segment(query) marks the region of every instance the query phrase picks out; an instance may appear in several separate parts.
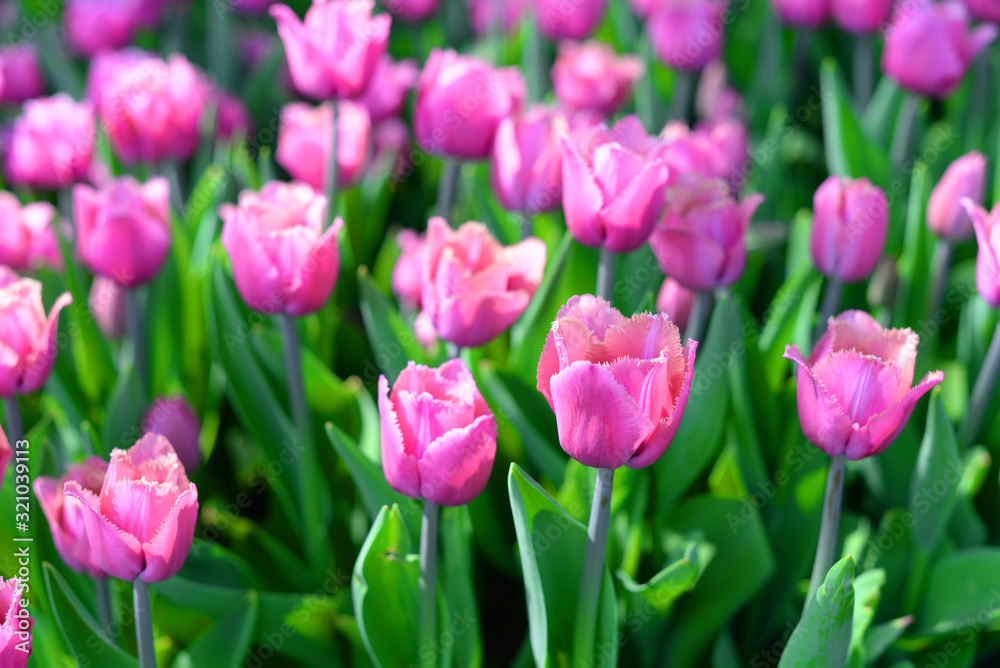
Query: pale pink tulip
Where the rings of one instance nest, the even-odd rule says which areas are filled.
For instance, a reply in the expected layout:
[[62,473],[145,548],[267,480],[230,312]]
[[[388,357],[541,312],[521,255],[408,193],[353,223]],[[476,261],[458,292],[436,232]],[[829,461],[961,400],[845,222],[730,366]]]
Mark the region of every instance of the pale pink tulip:
[[573,39],[578,40],[586,38],[596,30],[607,10],[608,0],[535,0],[534,6],[540,34],[551,40]]
[[387,118],[399,115],[406,101],[407,96],[418,80],[420,73],[414,61],[410,60],[395,61],[386,54],[379,62],[367,87],[357,101],[367,109],[372,123],[377,123]]
[[811,242],[811,252],[815,265],[824,275],[848,282],[861,281],[873,271],[885,247],[888,231],[889,206],[884,192],[864,178],[855,180],[831,175],[815,193]]
[[53,367],[58,350],[58,320],[61,310],[73,301],[68,291],[57,298],[47,317],[42,302],[42,284],[32,279],[18,279],[16,275],[8,274],[0,278],[0,397],[28,394],[40,389],[48,379]]
[[77,500],[64,495],[65,483],[73,481],[93,494],[100,494],[109,464],[99,457],[92,456],[80,463],[71,465],[66,473],[59,479],[40,475],[33,483],[34,492],[48,523],[54,544],[62,560],[73,570],[87,574],[95,578],[107,577],[99,563],[95,552],[87,537],[85,526],[84,508]]
[[641,59],[630,55],[620,56],[604,42],[592,41],[581,43],[566,41],[559,44],[556,60],[552,68],[552,77],[555,94],[562,105],[571,110],[594,110],[609,117],[631,98],[635,84],[645,74],[645,66]]
[[698,292],[686,288],[673,278],[666,277],[657,295],[655,304],[657,312],[665,314],[680,330],[686,329],[689,317]]
[[972,221],[978,244],[978,251],[976,269],[976,285],[981,296],[994,308],[1000,308],[1000,204],[996,205],[989,213],[970,199],[966,198],[963,203]]
[[962,203],[963,198],[969,198],[977,204],[981,203],[984,195],[986,175],[986,158],[976,150],[957,159],[951,163],[931,193],[927,209],[927,225],[931,232],[940,237],[957,241],[971,237],[974,233],[972,222]]
[[27,584],[16,578],[5,580],[0,576],[0,664],[6,668],[26,668],[32,649],[32,629],[34,622],[30,614],[27,599],[22,599],[27,590]]
[[[327,170],[332,148],[333,106],[330,102],[314,107],[308,104],[296,102],[287,104],[282,111],[275,159],[295,179],[307,183],[319,191],[325,191]],[[337,104],[337,181],[339,187],[348,187],[362,175],[367,164],[371,132],[371,121],[365,107],[350,101],[342,101]]]
[[109,278],[97,274],[93,280],[88,301],[88,306],[99,328],[104,336],[112,340],[120,340],[124,334],[126,327],[126,299],[125,288]]
[[10,192],[0,191],[0,240],[0,265],[5,265],[17,271],[30,271],[46,265],[61,271],[63,263],[55,228],[58,223],[58,213],[55,207],[47,202],[33,202],[22,206],[18,199]]
[[67,94],[60,93],[51,97],[33,99],[24,103],[22,115],[17,118],[4,138],[4,163],[7,176],[11,183],[41,189],[60,190],[86,178],[91,164],[95,138],[95,123],[93,110],[89,102],[77,103]]
[[426,254],[426,235],[419,234],[412,230],[405,229],[399,232],[396,237],[396,241],[401,251],[397,259],[392,273],[391,282],[393,291],[403,306],[410,311],[414,311],[420,308],[423,289],[422,281]]
[[90,57],[103,50],[113,50],[127,46],[141,27],[144,6],[148,0],[67,0],[63,9],[63,25],[67,42],[74,51],[83,56]]
[[569,132],[569,121],[563,113],[539,106],[530,110],[520,118],[508,117],[501,122],[494,145],[491,160],[491,176],[494,193],[505,208],[530,214],[559,208],[562,197],[561,148],[559,138]]

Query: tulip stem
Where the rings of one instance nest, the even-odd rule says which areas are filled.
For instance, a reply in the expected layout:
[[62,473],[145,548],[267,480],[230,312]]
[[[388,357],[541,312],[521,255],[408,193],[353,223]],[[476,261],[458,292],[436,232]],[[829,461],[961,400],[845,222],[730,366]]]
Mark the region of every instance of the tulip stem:
[[530,24],[528,30],[528,37],[525,44],[525,52],[526,70],[528,77],[528,88],[529,104],[534,105],[541,101],[545,91],[545,82],[547,78],[542,58],[542,41],[538,26],[538,17],[529,17]]
[[24,429],[22,416],[17,395],[13,395],[4,398],[3,402],[7,424],[6,425],[6,435],[11,445],[13,446],[24,437]]
[[149,591],[149,584],[137,578],[133,583],[133,595],[139,665],[140,668],[156,668],[157,663],[155,651]]
[[632,33],[632,38],[628,43],[638,43],[638,55],[642,60],[645,66],[645,73],[636,85],[635,96],[635,108],[637,114],[648,132],[658,133],[654,92],[651,71],[652,67],[651,46],[648,36],[637,29],[632,16],[627,16],[624,22]]
[[110,630],[112,619],[112,612],[110,590],[107,578],[94,578],[96,603],[97,605],[98,619],[102,629],[110,636]]
[[954,247],[952,243],[946,239],[942,238],[937,241],[935,250],[933,273],[931,288],[931,298],[929,314],[930,318],[939,322],[938,313],[944,305],[949,273],[953,261]]
[[871,97],[873,89],[874,61],[874,43],[872,35],[858,35],[855,40],[855,48],[853,52],[855,98],[859,113],[864,111]]
[[125,289],[126,311],[126,326],[132,343],[133,361],[133,369],[144,396],[149,390],[148,384],[149,380],[147,358],[145,325],[137,288]]
[[606,300],[610,303],[613,303],[614,294],[615,276],[616,254],[602,246],[600,253],[599,262],[597,270],[597,280],[596,284],[597,296]]
[[704,333],[712,309],[713,297],[711,291],[707,290],[699,290],[696,295],[694,303],[690,314],[688,325],[684,333],[687,340],[691,340],[700,341]]
[[675,73],[675,80],[670,105],[669,116],[671,120],[687,122],[691,105],[691,99],[695,89],[695,74],[688,72],[680,71]]
[[437,631],[437,548],[438,540],[439,508],[437,504],[425,500],[423,506],[419,551],[419,560],[420,572],[419,587],[420,591],[419,644],[420,665],[424,668],[437,668],[437,654],[433,649],[437,644],[435,638]]
[[969,409],[962,427],[961,441],[967,449],[975,442],[987,413],[994,388],[1000,378],[1000,322],[998,322],[985,358],[975,383],[969,405]]
[[592,665],[601,588],[603,579],[605,554],[610,517],[610,505],[612,493],[614,470],[599,468],[596,473],[593,501],[587,531],[587,540],[577,603],[577,612],[574,631],[573,648],[573,666],[587,666]]
[[810,583],[809,591],[805,606],[806,610],[813,600],[819,587],[823,583],[828,572],[834,563],[838,539],[844,482],[846,458],[843,454],[832,458],[829,469],[823,508],[819,538]]
[[338,107],[337,100],[333,98],[330,102],[332,116],[330,146],[330,152],[325,173],[326,180],[325,185],[325,192],[327,200],[327,214],[324,223],[324,230],[332,224],[337,212],[336,201],[338,182],[338,164],[337,160],[338,148]]
[[815,344],[826,330],[829,318],[839,311],[843,293],[843,282],[837,278],[828,278],[824,291],[821,307],[815,328],[813,338]]
[[904,96],[896,127],[891,144],[891,158],[892,164],[898,167],[902,165],[910,153],[910,145],[917,114],[919,100],[913,93],[908,93]]
[[452,225],[451,216],[461,165],[459,161],[450,158],[445,160],[444,168],[439,183],[437,195],[436,209],[437,215],[442,217],[450,224]]

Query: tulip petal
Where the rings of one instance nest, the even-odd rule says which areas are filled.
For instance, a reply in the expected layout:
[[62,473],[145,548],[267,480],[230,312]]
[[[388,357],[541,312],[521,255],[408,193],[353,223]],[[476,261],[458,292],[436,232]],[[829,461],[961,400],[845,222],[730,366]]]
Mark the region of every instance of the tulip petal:
[[603,362],[606,355],[601,355],[601,359],[593,359],[593,353],[598,345],[593,333],[582,320],[571,316],[557,319],[547,335],[539,361],[536,378],[536,386],[552,407],[552,397],[550,385],[551,378],[557,373],[577,361]]
[[606,237],[605,245],[608,250],[619,253],[634,251],[646,243],[664,205],[664,192],[668,174],[666,166],[661,161],[647,162],[641,172],[600,214]]
[[477,497],[487,484],[495,460],[497,427],[493,415],[482,415],[467,426],[451,430],[432,442],[418,462],[420,477],[420,495],[427,500],[444,506],[456,506],[465,504]]
[[853,432],[852,422],[836,397],[813,375],[810,365],[803,357],[798,346],[787,346],[783,357],[798,363],[797,382],[797,401],[801,428],[807,439],[832,457],[844,454],[849,440]]
[[298,268],[299,274],[297,288],[289,292],[285,309],[287,313],[297,316],[308,314],[320,309],[329,298],[337,282],[340,266],[338,236],[345,224],[339,216],[320,238],[307,250],[307,257]]
[[153,536],[142,546],[145,560],[145,567],[139,577],[146,582],[158,582],[170,578],[180,570],[189,553],[192,542],[198,514],[198,501],[197,488],[193,483],[178,496]]
[[388,483],[394,490],[412,498],[420,498],[420,476],[416,458],[407,451],[395,409],[389,397],[389,387],[386,377],[381,375],[378,386],[379,393],[378,403],[381,420],[381,452],[383,469]]
[[701,231],[674,226],[661,226],[651,235],[650,242],[662,270],[689,290],[709,290],[714,288],[725,267],[726,255],[722,248],[712,239]]
[[135,580],[144,569],[142,546],[136,538],[113,525],[99,510],[100,497],[81,487],[76,481],[67,481],[64,487],[64,494],[79,501],[82,506],[82,514],[88,541],[101,567],[108,575],[131,582]]
[[563,204],[566,222],[575,239],[582,244],[593,247],[600,247],[604,241],[604,233],[599,217],[600,212],[604,205],[604,196],[594,176],[592,170],[570,138],[565,136],[560,138],[563,149],[562,171],[563,187]]
[[899,400],[882,413],[874,416],[863,426],[854,430],[846,446],[846,455],[849,460],[856,460],[878,454],[891,445],[905,426],[918,400],[932,388],[943,381],[945,375],[940,371],[935,371],[927,374],[917,386],[911,389]]
[[669,446],[678,428],[684,413],[689,396],[694,371],[694,367],[698,342],[689,340],[684,348],[683,381],[675,402],[668,416],[664,417],[656,424],[652,433],[646,437],[634,454],[625,464],[630,468],[636,469],[646,467],[656,462],[663,454]]
[[24,366],[19,387],[19,393],[24,394],[34,392],[45,384],[53,368],[58,350],[57,340],[59,315],[63,308],[72,303],[72,296],[68,293],[64,293],[56,301],[51,310],[37,348],[32,353],[24,362]]
[[466,347],[479,347],[494,339],[511,326],[524,311],[531,299],[531,294],[526,291],[516,291],[503,294],[483,295],[472,293],[462,293],[444,301],[441,305],[436,318],[437,328],[442,338],[459,346]]
[[220,207],[220,214],[224,222],[221,240],[232,261],[233,277],[240,295],[251,309],[264,313],[279,313],[283,306],[283,294],[280,273],[251,229],[251,224],[236,207],[227,204]]
[[835,396],[853,425],[865,425],[872,416],[882,413],[899,400],[910,389],[910,383],[906,383],[901,370],[897,367],[883,362],[876,357],[852,350],[834,352],[820,360],[811,369],[812,376]]
[[[830,344],[832,351],[840,351],[855,350],[865,355],[872,355],[898,368],[902,374],[902,384],[908,388],[913,384],[913,370],[916,359],[919,336],[908,328],[900,329],[883,328],[880,323],[867,312],[856,310],[849,310],[830,320],[831,339]],[[809,359],[818,359],[814,353]]]
[[642,313],[621,321],[609,329],[605,338],[609,358],[614,359],[624,357],[651,361],[660,357],[680,357],[682,350],[679,330],[665,315]]

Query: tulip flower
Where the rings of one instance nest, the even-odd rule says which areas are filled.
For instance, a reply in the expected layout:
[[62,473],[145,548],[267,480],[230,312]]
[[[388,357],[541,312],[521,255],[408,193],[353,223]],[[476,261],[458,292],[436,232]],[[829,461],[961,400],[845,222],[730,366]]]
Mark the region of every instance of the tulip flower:
[[479,160],[489,156],[498,126],[503,119],[520,111],[524,94],[524,82],[518,68],[495,69],[482,61],[450,51],[435,50],[431,53],[420,76],[414,114],[414,135],[419,146],[428,153],[462,159]]
[[560,207],[562,196],[561,150],[559,137],[569,132],[569,124],[565,114],[542,107],[535,107],[519,118],[509,117],[503,120],[498,129],[491,160],[491,174],[494,193],[506,209],[531,213],[554,209]]
[[706,65],[717,57],[721,49],[725,31],[724,15],[728,8],[729,0],[661,0],[650,15],[647,25],[648,32],[654,52],[659,60],[673,69],[685,72],[700,72]]
[[771,0],[772,6],[782,20],[787,23],[812,29],[817,28],[826,21],[830,13],[830,0]]
[[735,192],[743,178],[743,174],[748,155],[748,132],[743,122],[735,118],[728,117],[700,124],[692,131],[685,122],[670,122],[660,134],[662,145],[657,154],[668,167],[672,184],[683,176],[692,172],[706,179],[722,179],[730,185],[731,190]]
[[594,41],[579,43],[566,41],[559,44],[556,60],[552,68],[552,77],[555,94],[562,105],[571,110],[593,110],[608,116],[612,115],[631,97],[635,84],[645,74],[645,65],[641,59],[630,55],[619,56],[604,42]]
[[[283,109],[281,114],[277,149],[275,155],[276,161],[285,168],[294,179],[305,182],[320,192],[324,191],[332,144],[334,104],[327,103],[314,107],[304,103],[289,103]],[[365,107],[348,100],[336,104],[337,124],[337,182],[339,186],[348,186],[361,176],[367,164],[371,131],[371,122]]]
[[113,280],[100,275],[94,277],[88,301],[89,309],[102,333],[111,340],[118,340],[122,338],[125,332],[126,324],[126,302],[125,289]]
[[954,0],[937,3],[930,0],[910,0],[897,8],[885,36],[885,45],[882,56],[882,70],[902,87],[921,95],[940,98],[949,96],[964,77],[970,65],[980,52],[994,40],[997,34],[997,26],[984,24],[970,31],[968,14],[963,6]]
[[236,287],[244,301],[254,310],[265,313],[283,313],[299,316],[314,312],[322,307],[334,289],[339,271],[339,253],[336,236],[344,225],[339,217],[325,232],[322,228],[327,206],[325,195],[317,194],[308,184],[271,181],[258,192],[246,190],[239,194],[238,205],[222,204],[218,211],[224,223],[221,238],[231,260]]
[[391,22],[389,14],[373,16],[374,0],[315,0],[301,22],[290,7],[281,4],[270,7],[270,14],[275,19],[285,50],[294,85],[300,94],[318,100],[354,98],[363,92],[386,50]]
[[811,250],[814,263],[824,275],[845,282],[855,282],[863,279],[873,271],[885,247],[888,229],[889,204],[882,190],[874,186],[865,178],[854,180],[831,175],[815,193],[811,242]]
[[54,227],[57,223],[58,213],[55,207],[47,202],[33,202],[22,206],[18,199],[11,193],[0,191],[0,219],[3,223],[0,227],[0,265],[5,265],[17,271],[29,271],[45,265],[61,270],[63,262]]
[[379,122],[373,129],[373,155],[369,172],[378,172],[386,169],[390,170],[390,178],[395,179],[409,170],[409,156],[410,140],[409,125],[400,118],[391,117]]
[[439,4],[439,0],[379,0],[382,5],[394,16],[408,22],[420,22],[431,16],[437,9]]
[[499,29],[503,35],[510,34],[520,26],[523,15],[527,10],[527,0],[465,0],[469,10],[469,17],[474,33],[478,36],[489,34],[494,29],[496,22],[500,22]]
[[29,99],[40,96],[44,93],[45,85],[39,60],[37,50],[34,44],[23,41],[19,43],[6,46],[0,46],[0,77],[3,81],[2,103],[19,104]]
[[705,66],[699,81],[695,99],[695,108],[698,115],[713,124],[728,119],[742,119],[747,115],[746,104],[741,94],[730,86],[728,72],[725,64],[719,59]]
[[995,206],[992,211],[988,212],[969,198],[963,200],[963,205],[971,218],[978,244],[978,251],[976,267],[976,286],[982,298],[994,308],[1000,308],[1000,205]]
[[377,123],[387,118],[399,115],[406,101],[408,93],[417,83],[420,73],[414,61],[410,60],[395,61],[388,56],[383,56],[373,73],[370,83],[357,101],[367,109],[372,123]]
[[666,204],[663,216],[650,237],[650,245],[662,269],[683,286],[691,290],[708,290],[733,284],[743,275],[747,254],[745,238],[752,216],[763,200],[763,195],[753,194],[739,202],[729,195],[728,188],[723,182],[690,175],[667,189]]
[[963,198],[969,198],[976,204],[981,202],[984,194],[986,174],[986,158],[976,150],[957,159],[951,163],[930,195],[927,211],[927,225],[931,232],[942,238],[958,242],[974,235],[972,221],[962,204]]
[[252,128],[252,122],[249,111],[242,100],[217,89],[213,95],[213,100],[216,107],[216,118],[215,135],[218,140],[229,142],[235,139],[241,139],[246,137]]
[[457,506],[470,502],[482,492],[488,482],[496,451],[497,426],[493,415],[478,389],[471,373],[461,359],[454,359],[435,369],[409,362],[390,389],[386,376],[380,376],[378,402],[381,421],[381,446],[383,470],[391,487],[404,495],[440,505]]
[[131,43],[134,36],[140,28],[146,0],[66,0],[63,11],[63,25],[67,42],[74,51],[83,56],[90,57],[103,50],[112,50],[124,47]]
[[42,302],[42,284],[32,279],[20,279],[11,274],[0,277],[0,336],[0,398],[32,393],[43,386],[51,373],[57,352],[58,317],[62,309],[73,301],[68,291],[57,298],[47,317]]
[[59,479],[43,476],[36,478],[33,484],[33,489],[48,523],[56,549],[65,564],[75,571],[85,573],[96,579],[106,578],[106,574],[100,566],[94,546],[89,542],[86,531],[85,508],[75,499],[64,495],[65,484],[72,481],[91,494],[99,495],[109,466],[101,457],[92,456],[82,462],[74,465]]
[[201,429],[201,422],[188,401],[181,395],[157,397],[146,411],[141,423],[143,434],[158,434],[166,438],[170,443],[181,462],[187,474],[193,474],[202,465],[203,457],[199,444]]
[[888,24],[892,11],[894,0],[830,0],[833,19],[840,27],[849,32],[861,34],[874,32]]
[[568,2],[561,0],[539,0],[534,4],[540,33],[550,40],[560,40],[565,39],[582,40],[594,32],[606,13],[608,0],[575,0]]
[[131,289],[153,280],[161,269],[169,251],[171,242],[171,218],[169,200],[169,187],[165,178],[157,177],[142,185],[127,175],[113,180],[107,185],[98,190],[82,184],[77,185],[73,191],[74,216],[76,223],[77,249],[83,261],[92,271]]
[[391,283],[393,291],[403,306],[410,311],[414,311],[420,308],[423,289],[422,283],[427,241],[426,236],[418,234],[412,230],[402,230],[396,235],[396,240],[401,250],[392,272]]
[[15,120],[9,133],[4,140],[4,160],[6,173],[12,183],[40,189],[58,189],[67,187],[85,178],[91,163],[95,139],[95,127],[93,110],[88,102],[76,103],[68,94],[60,93],[51,97],[34,99],[24,103],[23,114]]
[[26,668],[32,649],[32,629],[34,622],[28,611],[28,601],[21,601],[27,587],[17,578],[5,580],[0,576],[0,664],[7,668]]
[[435,217],[429,220],[424,261],[422,303],[423,313],[430,319],[441,338],[461,347],[479,347],[494,339],[511,326],[527,307],[543,277],[546,261],[546,246],[540,239],[530,238],[508,247],[501,246],[481,223],[467,222],[456,230],[451,230],[443,218]]
[[963,3],[973,17],[981,21],[996,23],[1000,23],[1000,5],[994,0],[963,0]]
[[697,292],[686,288],[673,278],[666,277],[656,297],[655,305],[657,312],[664,314],[682,331],[686,328],[697,296]]

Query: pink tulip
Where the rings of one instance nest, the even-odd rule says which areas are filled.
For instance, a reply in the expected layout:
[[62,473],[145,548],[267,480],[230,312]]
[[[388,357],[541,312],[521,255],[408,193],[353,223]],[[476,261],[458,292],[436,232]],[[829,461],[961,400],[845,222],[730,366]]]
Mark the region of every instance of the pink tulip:
[[34,202],[22,205],[13,194],[0,190],[0,243],[0,265],[5,265],[17,271],[29,271],[45,265],[61,270],[63,266],[63,261],[55,231],[58,215],[56,208],[47,202]]
[[36,47],[30,43],[23,43],[0,47],[0,76],[4,80],[2,102],[12,104],[19,104],[29,99],[40,96],[44,93],[45,85],[39,61]]
[[249,111],[242,100],[218,89],[213,96],[216,107],[216,119],[215,134],[217,139],[225,142],[245,138],[249,133],[253,125]]
[[563,204],[567,226],[579,243],[594,247],[604,247],[613,252],[619,253],[635,251],[646,242],[663,207],[663,195],[668,176],[668,169],[660,158],[646,156],[648,152],[654,150],[658,142],[647,137],[636,117],[625,117],[610,130],[604,125],[579,130],[567,137],[561,137],[562,148]]
[[1000,23],[1000,4],[995,0],[963,0],[963,3],[973,17],[981,21],[985,21],[995,23]]
[[572,39],[579,40],[586,38],[594,32],[606,13],[608,0],[573,0],[569,3],[564,0],[536,0],[535,9],[540,33],[550,40]]
[[537,370],[537,388],[547,399],[556,416],[560,444],[569,455],[584,465],[596,468],[616,469],[624,465],[630,468],[644,468],[656,462],[667,449],[678,427],[686,405],[693,373],[697,342],[689,340],[682,348],[678,329],[666,316],[641,313],[627,319],[602,298],[585,295],[572,297],[560,310],[543,347]]
[[150,281],[157,276],[169,252],[171,243],[171,219],[168,182],[162,177],[154,178],[142,185],[128,176],[115,179],[99,190],[80,183],[73,190],[74,217],[76,222],[77,246],[81,259],[93,272],[114,280],[120,285],[131,288]]
[[419,71],[414,61],[410,60],[393,61],[389,56],[383,56],[373,74],[370,83],[357,101],[368,110],[372,123],[377,123],[387,118],[399,115],[406,101],[408,93],[415,86],[419,76]]
[[866,179],[853,180],[831,175],[815,193],[811,242],[811,252],[815,265],[824,275],[848,282],[861,281],[873,271],[885,247],[888,230],[889,207],[885,194]]
[[183,395],[157,397],[147,410],[141,422],[143,434],[159,434],[169,441],[188,474],[193,474],[202,465],[203,457],[199,444],[201,429],[201,421]]
[[962,199],[969,198],[976,204],[981,203],[984,195],[986,174],[986,158],[976,150],[957,159],[951,163],[930,195],[927,211],[927,224],[931,232],[940,237],[957,241],[963,240],[972,236],[974,232],[971,219],[962,205]]
[[894,0],[831,0],[831,7],[833,19],[840,27],[849,32],[861,34],[874,32],[887,25],[891,15]]
[[404,495],[447,506],[458,506],[470,502],[484,490],[492,470],[496,449],[497,426],[493,415],[478,389],[473,376],[460,358],[446,362],[437,369],[411,363],[400,374],[390,391],[386,376],[379,378],[379,409],[381,420],[381,446],[383,470],[390,486]]
[[634,85],[645,74],[645,66],[641,59],[629,55],[619,56],[604,42],[592,41],[584,43],[567,42],[559,43],[557,57],[552,69],[552,77],[555,94],[561,104],[572,110],[595,110],[607,116],[614,114],[632,95]]
[[140,28],[146,0],[67,0],[63,12],[63,25],[67,42],[74,51],[83,56],[90,57],[103,50],[112,50],[124,47],[131,43],[134,36]]
[[509,34],[518,29],[521,24],[523,16],[527,10],[527,0],[466,0],[469,9],[470,21],[476,35],[489,35],[494,28],[495,22],[500,21],[499,28],[502,34]]
[[42,304],[42,284],[32,279],[19,279],[14,275],[9,274],[0,280],[0,335],[0,398],[32,393],[43,386],[51,373],[57,352],[58,319],[61,310],[72,302],[71,294],[65,293],[57,298],[47,318]]
[[956,88],[979,53],[994,40],[997,34],[997,26],[985,24],[969,31],[969,17],[964,7],[954,0],[938,3],[927,0],[909,0],[897,7],[887,31],[881,64],[884,72],[901,86],[918,94],[941,98],[946,97]]
[[394,16],[408,22],[420,22],[430,17],[437,9],[439,4],[439,0],[379,0],[382,5]]
[[661,133],[662,147],[657,154],[667,166],[671,176],[671,183],[692,172],[706,179],[722,179],[728,183],[735,192],[741,182],[748,155],[748,135],[746,126],[737,118],[725,118],[700,124],[692,131],[684,122],[673,122],[668,124]]
[[373,169],[395,169],[397,174],[405,172],[405,168],[409,161],[408,153],[410,145],[409,125],[400,118],[390,117],[378,123],[373,129],[373,142],[374,154],[372,160]]
[[727,68],[722,61],[717,60],[706,65],[699,80],[695,98],[695,108],[698,115],[713,124],[730,119],[744,119],[747,113],[745,102],[739,92],[730,87]]
[[6,472],[10,461],[14,456],[14,452],[10,445],[7,437],[2,426],[0,426],[0,488],[2,488],[2,483],[6,476]]
[[404,229],[397,234],[396,239],[401,251],[393,269],[391,281],[393,291],[403,306],[410,311],[414,311],[420,308],[423,289],[422,283],[426,251],[426,235],[420,235],[412,230]]
[[699,72],[720,53],[725,31],[724,16],[728,9],[728,0],[663,0],[650,16],[647,27],[651,43],[658,59],[673,69],[688,72]]
[[32,629],[34,621],[30,615],[27,600],[22,600],[23,595],[27,592],[27,585],[16,578],[5,580],[0,576],[0,664],[6,668],[26,668],[32,649]]
[[667,189],[666,204],[663,216],[650,237],[650,245],[662,269],[689,290],[708,290],[733,284],[743,275],[747,254],[745,238],[752,216],[764,199],[761,194],[753,194],[738,203],[729,193],[727,186],[719,180],[706,180],[693,174]]
[[94,277],[88,301],[89,309],[102,333],[109,339],[118,340],[122,338],[125,332],[126,324],[126,307],[125,288],[111,279],[99,275]]
[[48,523],[55,546],[62,560],[74,571],[86,573],[95,579],[107,577],[97,560],[97,556],[87,537],[85,526],[85,509],[76,499],[63,495],[66,482],[73,481],[92,494],[100,494],[109,464],[99,457],[93,456],[82,462],[71,466],[65,475],[58,479],[42,476],[35,479],[33,489]]
[[787,23],[811,29],[817,28],[828,19],[830,12],[830,0],[771,0],[771,4],[782,20]]
[[945,377],[941,371],[929,372],[916,387],[912,388],[919,336],[908,329],[885,329],[869,314],[859,311],[847,311],[829,320],[828,329],[818,342],[811,356],[805,360],[797,346],[787,346],[784,357],[797,362],[797,399],[800,423],[807,439],[832,457],[845,456],[851,461],[878,454],[890,445],[903,429],[917,401]]
[[647,21],[654,11],[663,5],[666,0],[629,0],[629,3],[637,17],[643,21]]
[[451,230],[443,218],[435,217],[429,220],[423,274],[422,309],[433,323],[441,338],[462,347],[479,347],[494,339],[511,326],[527,307],[543,277],[546,261],[546,246],[540,239],[530,238],[508,247],[501,246],[481,223],[467,222],[457,230]]
[[227,203],[219,207],[219,213],[224,222],[221,238],[231,260],[236,287],[244,301],[254,310],[265,313],[284,313],[299,316],[314,312],[323,306],[334,289],[338,277],[340,261],[337,237],[344,223],[339,216],[327,230],[323,230],[328,200],[307,184],[272,181],[264,185],[259,192],[246,190],[240,193],[237,207]]
[[698,292],[686,288],[673,278],[666,277],[658,293],[655,304],[657,312],[664,314],[681,330],[686,329],[689,317]]
[[15,120],[9,133],[4,140],[4,160],[6,173],[13,184],[42,189],[61,189],[85,178],[91,163],[95,139],[95,126],[93,110],[89,103],[76,103],[68,94],[60,93],[48,98],[37,98],[24,103],[23,114]]
[[978,244],[978,251],[976,267],[976,285],[981,296],[994,308],[1000,308],[1000,205],[995,206],[990,213],[970,199],[966,198],[963,203],[972,221]]
[[146,434],[130,450],[113,449],[105,480],[98,494],[71,480],[64,484],[64,495],[80,502],[87,539],[99,565],[110,576],[129,581],[159,582],[170,578],[178,572],[186,559],[191,546],[198,513],[198,495],[196,486],[188,480],[181,463],[167,439],[157,434]]
[[[307,183],[319,191],[324,191],[326,184],[326,172],[330,158],[333,121],[333,104],[325,103],[316,107],[297,102],[287,104],[282,111],[275,159],[295,179]],[[339,187],[347,187],[361,176],[367,163],[371,131],[371,122],[365,107],[350,101],[342,101],[337,104],[337,179]]]
[[386,50],[391,22],[389,14],[373,16],[374,0],[314,0],[303,21],[299,20],[292,9],[285,5],[274,5],[269,12],[277,23],[279,34],[283,42],[294,85],[300,94],[319,100],[352,98],[362,93]]
[[414,115],[414,131],[417,143],[428,153],[472,160],[482,159],[489,155],[499,123],[506,117],[520,112],[525,88],[523,79],[518,68],[495,69],[482,61],[450,51],[435,50],[431,53],[420,76]]
[[562,196],[561,149],[559,138],[569,132],[569,122],[564,114],[540,106],[532,109],[519,118],[509,117],[503,120],[498,128],[491,159],[491,174],[494,193],[506,209],[529,213],[551,210],[560,207]]

